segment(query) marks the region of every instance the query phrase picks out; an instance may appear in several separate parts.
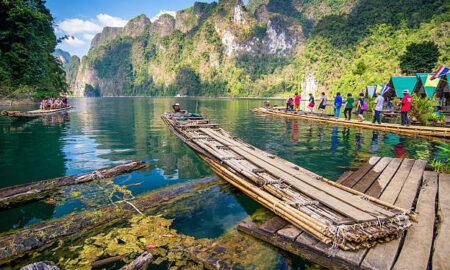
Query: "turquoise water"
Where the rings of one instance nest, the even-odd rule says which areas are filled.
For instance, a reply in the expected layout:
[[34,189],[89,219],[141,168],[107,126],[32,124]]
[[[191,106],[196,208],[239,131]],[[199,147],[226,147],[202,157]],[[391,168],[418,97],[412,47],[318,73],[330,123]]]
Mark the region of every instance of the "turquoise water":
[[[347,166],[358,155],[373,155],[433,160],[438,143],[425,139],[373,131],[281,118],[253,113],[250,109],[262,106],[263,100],[238,99],[178,98],[73,98],[69,101],[76,108],[67,113],[24,121],[14,121],[0,116],[0,188],[18,184],[85,172],[133,160],[142,160],[153,162],[151,167],[115,178],[113,182],[126,186],[136,195],[163,187],[213,175],[211,170],[194,152],[171,133],[160,119],[160,115],[171,108],[171,104],[179,102],[182,108],[198,112],[218,123],[225,129],[247,142],[333,180],[344,172],[336,166]],[[218,187],[212,190],[211,202],[206,207],[188,215],[175,216],[174,226],[179,232],[198,237],[218,237],[261,207],[239,191]],[[74,211],[84,210],[109,201],[101,193],[101,183],[67,188],[57,199],[59,203],[51,204],[41,201],[0,212],[0,231],[19,228],[44,220],[63,216]],[[284,259],[280,259],[280,269],[287,265]],[[271,102],[281,106],[285,100]],[[31,108],[22,106],[22,110]]]

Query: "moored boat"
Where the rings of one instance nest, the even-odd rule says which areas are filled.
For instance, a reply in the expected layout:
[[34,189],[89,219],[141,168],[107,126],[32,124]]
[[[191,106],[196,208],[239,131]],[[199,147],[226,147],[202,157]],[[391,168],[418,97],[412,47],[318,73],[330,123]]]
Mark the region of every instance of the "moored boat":
[[67,106],[69,107],[58,108],[60,109],[40,110],[42,109],[23,112],[19,111],[11,111],[3,110],[0,115],[11,117],[38,117],[42,116],[56,113],[60,112],[67,111],[74,108],[71,106]]

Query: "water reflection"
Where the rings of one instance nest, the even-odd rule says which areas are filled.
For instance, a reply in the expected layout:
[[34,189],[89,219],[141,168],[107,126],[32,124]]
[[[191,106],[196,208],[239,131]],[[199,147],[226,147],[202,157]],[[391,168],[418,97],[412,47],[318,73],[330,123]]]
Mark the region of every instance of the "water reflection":
[[[436,152],[437,143],[419,138],[406,137],[399,135],[284,118],[252,113],[250,109],[262,105],[262,100],[239,100],[203,98],[199,99],[181,98],[77,98],[69,100],[76,108],[69,113],[55,115],[23,122],[16,122],[0,117],[0,187],[90,171],[99,168],[132,160],[145,160],[153,163],[152,167],[124,176],[118,177],[115,182],[129,187],[135,195],[166,186],[211,175],[212,171],[190,148],[170,132],[160,119],[160,115],[171,108],[171,104],[178,102],[183,109],[198,112],[218,123],[225,129],[247,142],[333,180],[337,178],[343,171],[336,166],[348,166],[358,153],[373,154],[383,156],[419,158],[432,161]],[[11,214],[11,220],[4,223],[6,227],[12,228],[18,224],[22,225],[56,216],[61,216],[76,210],[90,207],[87,201],[95,196],[98,185],[86,185],[77,191],[81,193],[81,197],[74,198],[64,195],[64,203],[53,206],[46,206],[47,215],[29,214],[32,221],[23,222],[18,220],[19,214]],[[248,214],[247,206],[249,202],[240,201],[239,196],[232,196],[225,199],[230,205],[241,206],[232,210],[224,207],[223,211],[235,211],[237,216]],[[30,206],[26,209],[39,209],[39,207]],[[0,212],[0,219],[8,214]],[[219,212],[211,212],[208,219]],[[217,197],[218,202],[224,198]]]

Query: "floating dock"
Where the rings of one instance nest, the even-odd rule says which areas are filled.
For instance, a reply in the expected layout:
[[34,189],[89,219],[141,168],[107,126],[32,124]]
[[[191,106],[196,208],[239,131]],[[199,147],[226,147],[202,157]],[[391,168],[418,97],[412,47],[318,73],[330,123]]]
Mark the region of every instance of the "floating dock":
[[388,242],[397,238],[412,225],[410,221],[415,217],[408,208],[402,208],[342,185],[335,183],[296,165],[252,146],[244,142],[203,117],[185,112],[178,113],[166,113],[161,116],[166,125],[181,139],[199,154],[213,169],[220,176],[258,202],[295,226],[307,232],[316,240],[337,250],[360,250],[375,246],[378,242]]
[[401,207],[415,210],[417,223],[403,235],[399,238],[387,243],[381,244],[371,248],[361,249],[355,252],[340,250],[336,251],[331,249],[331,246],[318,241],[307,232],[278,217],[274,217],[259,227],[243,222],[238,225],[238,230],[256,238],[330,268],[335,269],[427,269],[431,263],[433,269],[450,269],[450,197],[450,175],[433,172],[425,171],[426,163],[420,160],[372,157],[369,161],[356,171],[344,173],[337,182],[384,201]]
[[0,115],[11,117],[38,117],[52,114],[60,112],[67,111],[73,109],[73,107],[69,106],[64,108],[45,110],[36,110],[24,112],[18,111],[11,111],[3,110]]
[[301,119],[311,121],[349,126],[389,132],[415,136],[438,137],[450,139],[450,128],[446,127],[418,126],[416,125],[404,126],[397,124],[384,123],[378,124],[374,124],[370,121],[365,121],[361,122],[354,119],[350,120],[346,120],[342,118],[337,119],[329,116],[321,116],[317,114],[309,114],[301,112],[287,111],[283,108],[256,108],[251,111],[260,113],[269,114],[277,116],[297,119]]

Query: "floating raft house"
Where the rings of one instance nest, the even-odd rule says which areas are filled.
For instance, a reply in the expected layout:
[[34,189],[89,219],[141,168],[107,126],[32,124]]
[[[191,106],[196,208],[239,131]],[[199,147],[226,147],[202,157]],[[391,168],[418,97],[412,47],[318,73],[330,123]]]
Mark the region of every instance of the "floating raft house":
[[318,241],[307,232],[278,217],[274,217],[258,227],[253,224],[242,222],[238,225],[238,230],[249,235],[295,254],[305,257],[312,261],[333,269],[375,269],[380,270],[401,269],[416,270],[429,269],[430,263],[434,269],[450,269],[450,236],[448,232],[450,228],[450,199],[448,195],[450,191],[450,175],[430,171],[426,171],[426,161],[418,160],[383,157],[373,157],[357,170],[346,172],[336,181],[345,186],[403,208],[414,209],[416,214],[417,223],[398,239],[370,248],[361,249],[356,252],[339,250],[335,253],[326,245]]
[[396,238],[412,225],[411,221],[414,217],[410,211],[382,201],[376,198],[342,185],[335,183],[307,170],[248,144],[222,129],[217,125],[198,115],[185,112],[175,113],[168,112],[161,115],[162,119],[169,128],[174,133],[200,155],[212,168],[218,175],[273,212],[296,227],[307,232],[315,239],[323,244],[347,250],[357,250],[372,247],[380,241],[386,242]]
[[370,121],[365,121],[361,122],[357,120],[346,120],[342,118],[337,119],[333,117],[325,116],[321,116],[317,114],[308,114],[301,112],[289,111],[285,111],[285,108],[264,108],[256,108],[251,111],[255,112],[269,114],[277,116],[298,119],[304,119],[304,120],[343,125],[370,129],[415,136],[435,137],[450,138],[450,128],[446,127],[418,126],[414,125],[408,126],[401,126],[403,125],[385,123],[379,124],[374,124]]
[[24,112],[18,111],[11,111],[3,110],[0,115],[11,117],[38,117],[52,114],[60,112],[67,111],[72,109],[74,108],[70,106],[58,109],[42,110],[36,110]]

